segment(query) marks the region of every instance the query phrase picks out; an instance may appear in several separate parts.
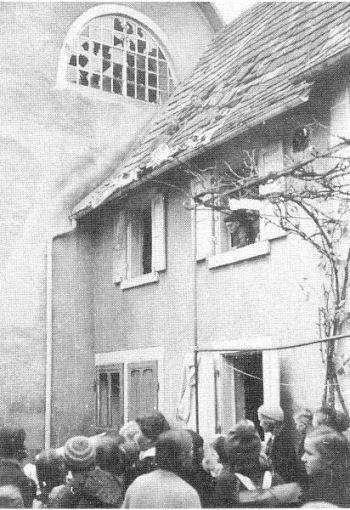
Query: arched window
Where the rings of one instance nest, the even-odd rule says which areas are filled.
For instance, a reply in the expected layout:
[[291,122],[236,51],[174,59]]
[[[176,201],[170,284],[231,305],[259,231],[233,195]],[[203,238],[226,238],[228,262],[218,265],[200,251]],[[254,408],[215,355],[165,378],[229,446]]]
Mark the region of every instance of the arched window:
[[84,87],[100,90],[107,93],[120,95],[152,103],[164,103],[172,92],[174,87],[174,82],[165,50],[151,32],[142,24],[127,16],[110,14],[96,17],[83,26],[71,41],[66,71],[66,82]]

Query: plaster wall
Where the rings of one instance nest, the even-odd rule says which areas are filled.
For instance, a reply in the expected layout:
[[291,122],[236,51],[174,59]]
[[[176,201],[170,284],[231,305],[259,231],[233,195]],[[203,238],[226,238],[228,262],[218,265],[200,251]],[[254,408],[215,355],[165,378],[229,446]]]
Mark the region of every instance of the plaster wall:
[[[0,40],[0,57],[2,64],[0,83],[0,104],[2,115],[0,130],[0,193],[1,197],[0,220],[1,245],[0,250],[0,307],[4,341],[3,356],[8,382],[0,400],[0,412],[5,422],[25,423],[28,430],[27,442],[30,449],[43,447],[43,424],[46,324],[46,239],[70,227],[69,215],[74,205],[112,172],[141,134],[144,127],[158,107],[137,101],[122,101],[111,103],[73,91],[55,87],[60,52],[69,28],[78,17],[89,9],[100,4],[87,2],[2,2],[0,6],[1,21]],[[150,17],[168,37],[176,49],[173,58],[180,79],[187,74],[214,33],[196,5],[189,2],[180,7],[178,3],[157,4],[140,2],[134,5],[128,2],[128,6]],[[62,340],[72,341],[62,326]],[[20,369],[22,356],[27,360],[25,369]]]

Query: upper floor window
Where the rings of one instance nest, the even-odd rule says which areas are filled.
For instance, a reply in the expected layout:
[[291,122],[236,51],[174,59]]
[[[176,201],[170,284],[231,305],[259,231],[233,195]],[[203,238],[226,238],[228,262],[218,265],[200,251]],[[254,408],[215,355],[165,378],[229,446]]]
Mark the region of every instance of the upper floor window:
[[112,94],[120,95],[152,103],[163,104],[172,92],[174,87],[173,77],[165,54],[165,50],[146,28],[132,19],[121,15],[105,15],[94,18],[82,28],[74,38],[71,47],[71,51],[68,61],[66,78],[68,82],[89,88],[96,89]]

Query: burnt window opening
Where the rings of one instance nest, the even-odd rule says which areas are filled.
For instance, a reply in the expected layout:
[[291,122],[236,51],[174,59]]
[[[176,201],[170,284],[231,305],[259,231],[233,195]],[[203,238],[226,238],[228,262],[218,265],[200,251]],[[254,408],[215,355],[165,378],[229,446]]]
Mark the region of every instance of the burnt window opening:
[[148,274],[152,272],[152,212],[150,208],[143,212],[142,225],[142,270],[143,274]]
[[259,240],[259,230],[260,219],[258,211],[246,210],[238,210],[226,217],[224,221],[228,230],[229,238],[229,249],[237,249],[254,243]]
[[[164,103],[172,93],[174,88],[174,82],[171,70],[164,50],[148,31],[135,22],[123,16],[108,15],[96,18],[83,28],[75,38],[72,45],[72,52],[68,60],[66,78],[68,82],[86,86],[113,94],[117,94],[152,103]],[[82,79],[82,69],[87,72]],[[115,79],[121,79],[117,83]]]
[[302,151],[306,150],[309,145],[310,141],[310,132],[308,128],[304,127],[295,130],[293,135],[292,144],[293,153],[301,152]]

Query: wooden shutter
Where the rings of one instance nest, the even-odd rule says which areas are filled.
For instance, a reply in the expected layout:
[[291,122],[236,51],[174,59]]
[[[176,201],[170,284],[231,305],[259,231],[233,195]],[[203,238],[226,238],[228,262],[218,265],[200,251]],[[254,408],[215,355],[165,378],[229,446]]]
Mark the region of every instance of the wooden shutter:
[[163,194],[157,194],[152,201],[152,266],[155,271],[161,271],[166,269],[166,259],[165,214],[165,199]]
[[126,277],[126,228],[125,211],[121,210],[114,219],[113,226],[113,236],[114,240],[113,255],[113,282],[118,283]]
[[96,424],[101,427],[104,428],[114,427],[118,429],[122,426],[123,422],[124,397],[123,384],[123,364],[119,364],[112,367],[105,368],[99,367],[96,371]]
[[128,366],[128,421],[135,419],[138,416],[151,412],[158,407],[158,384],[157,361],[151,361],[136,363],[130,363]]
[[[280,140],[269,145],[261,150],[259,157],[259,173],[261,176],[265,176],[272,172],[281,172],[283,169],[283,150],[282,141]],[[260,239],[271,239],[282,235],[285,233],[278,226],[270,222],[269,219],[274,223],[278,223],[278,218],[274,211],[274,206],[271,202],[267,201],[263,203],[261,209],[260,232]],[[285,184],[284,179],[282,178],[278,180],[260,187],[260,193],[264,195],[269,193],[278,192]]]
[[127,278],[133,278],[142,275],[142,258],[141,254],[142,250],[142,227],[141,225],[142,211],[135,210],[137,211],[129,211],[127,221]]

